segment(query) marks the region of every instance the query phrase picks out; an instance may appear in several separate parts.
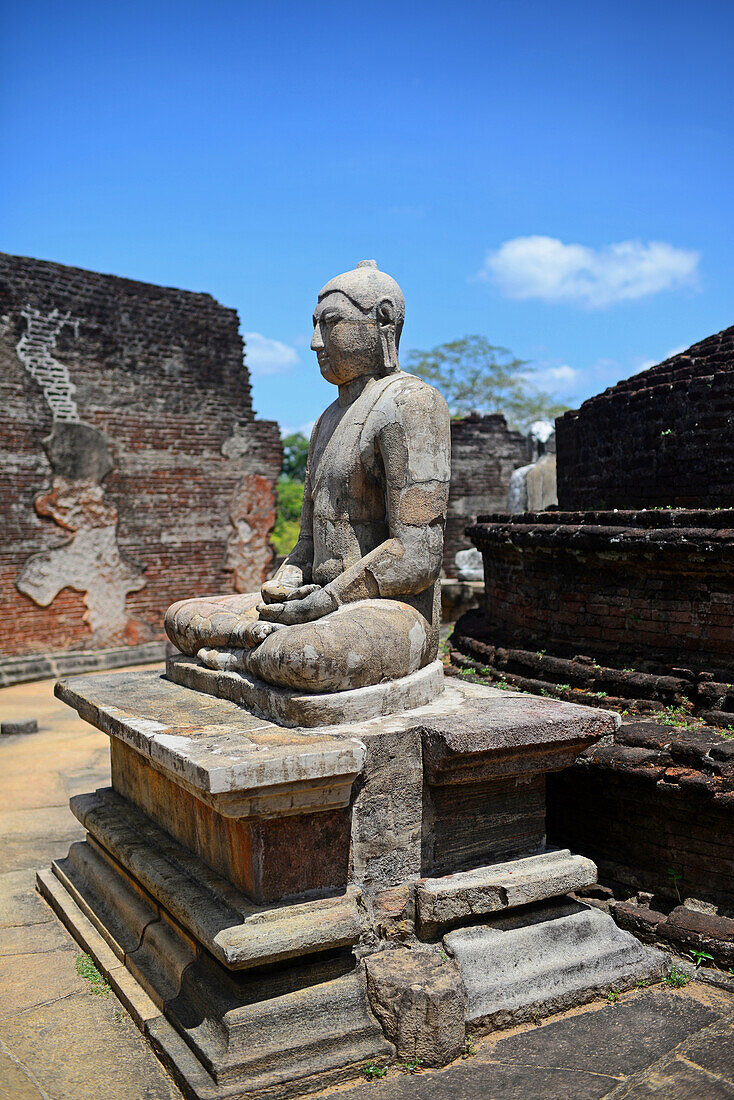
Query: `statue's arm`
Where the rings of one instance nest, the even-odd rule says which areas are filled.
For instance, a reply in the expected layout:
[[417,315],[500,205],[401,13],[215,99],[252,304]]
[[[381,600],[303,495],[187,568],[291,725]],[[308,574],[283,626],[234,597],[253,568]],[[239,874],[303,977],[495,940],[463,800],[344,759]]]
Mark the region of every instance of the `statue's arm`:
[[389,538],[330,584],[338,604],[365,598],[393,598],[420,593],[433,584],[440,574],[450,477],[450,419],[445,400],[432,388],[410,385],[396,397],[393,414],[379,431],[376,440],[384,467]]

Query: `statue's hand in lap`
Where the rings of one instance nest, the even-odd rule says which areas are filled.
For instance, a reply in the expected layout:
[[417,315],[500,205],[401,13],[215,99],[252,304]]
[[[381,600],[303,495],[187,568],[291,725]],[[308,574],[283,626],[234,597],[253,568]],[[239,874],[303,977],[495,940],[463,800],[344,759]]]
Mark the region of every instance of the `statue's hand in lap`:
[[282,602],[262,603],[257,608],[260,619],[285,626],[315,621],[336,610],[338,603],[327,587],[314,584],[306,584],[289,593]]
[[261,590],[262,599],[264,604],[282,603],[291,595],[301,590],[304,586],[304,579],[303,570],[297,566],[286,562],[278,571],[277,575],[264,583]]

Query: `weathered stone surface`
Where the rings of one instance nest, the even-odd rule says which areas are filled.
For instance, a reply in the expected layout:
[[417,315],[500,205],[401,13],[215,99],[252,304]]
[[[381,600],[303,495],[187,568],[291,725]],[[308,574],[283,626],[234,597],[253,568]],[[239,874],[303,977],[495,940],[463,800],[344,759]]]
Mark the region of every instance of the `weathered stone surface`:
[[[543,769],[560,765],[614,721],[609,715],[552,701],[511,696],[496,689],[454,680],[435,701],[408,713],[313,730],[293,730],[264,722],[231,703],[182,688],[152,672],[83,678],[58,687],[59,694],[112,738],[113,788],[259,903],[328,887],[344,888],[349,877],[371,890],[385,889],[428,874],[444,874],[538,851],[545,835]],[[345,809],[353,786],[351,813]]]
[[[146,927],[140,947],[126,956],[127,970],[121,965],[72,899],[50,875],[44,875],[38,883],[77,940],[89,954],[146,1033],[177,1080],[203,1100],[224,1100],[236,1096],[283,1098],[355,1075],[367,1060],[390,1058],[394,1052],[368,1008],[364,979],[349,956],[236,978],[211,958],[198,958],[191,943],[165,914]],[[159,1011],[164,1008],[187,1043],[176,1043],[174,1029]]]
[[[243,703],[294,725],[326,721],[325,716],[300,721],[297,710],[287,716],[252,696],[261,681],[291,692],[323,695],[373,687],[409,677],[437,660],[440,607],[440,576],[450,474],[450,419],[446,402],[435,389],[399,368],[398,348],[405,307],[400,287],[370,260],[328,282],[318,295],[312,343],[323,377],[339,387],[339,397],[317,420],[310,441],[299,542],[273,578],[262,587],[262,597],[208,597],[182,601],[169,608],[165,626],[173,645],[209,668],[248,677]],[[400,711],[421,703],[387,692],[391,710]],[[348,710],[333,720],[349,718]]]
[[459,1056],[463,1049],[465,1037],[465,995],[459,968],[455,960],[424,948],[397,947],[370,956],[365,960],[368,992],[372,1009],[380,1022],[388,1038],[395,1046],[398,1058],[407,1061],[416,1060],[427,1066],[442,1066]]
[[187,848],[256,901],[262,903],[318,890],[345,888],[348,874],[350,815],[347,809],[322,808],[319,812],[298,813],[292,811],[302,800],[296,790],[285,806],[287,812],[281,815],[268,812],[258,816],[235,817],[219,813],[217,809],[176,782],[175,777],[149,766],[143,756],[119,741],[113,740],[111,745],[112,787]]
[[226,816],[240,817],[303,812],[347,805],[352,782],[364,762],[365,747],[354,737],[336,737],[322,730],[315,734],[289,731],[254,716],[227,700],[211,698],[171,683],[156,672],[135,672],[76,678],[58,683],[55,693],[100,730],[120,740]]
[[560,850],[458,873],[444,877],[419,881],[416,886],[416,914],[421,935],[432,935],[440,930],[490,913],[513,908],[565,894],[596,882],[596,868],[592,861],[572,854],[567,850]]
[[604,988],[623,988],[638,979],[662,974],[669,960],[661,952],[641,944],[630,934],[621,930],[607,914],[579,903],[555,902],[518,915],[498,918],[490,924],[457,930],[446,935],[443,942],[460,964],[467,995],[467,1020],[476,1026],[491,1028],[514,1019],[531,1018],[534,1012],[551,1012],[578,1004]]
[[[444,684],[442,663],[437,661],[401,678],[352,689],[323,693],[307,693],[274,686],[243,672],[232,670],[216,671],[191,658],[173,657],[167,661],[167,676],[175,683],[237,703],[266,720],[285,726],[311,728],[358,721],[411,710],[423,706],[441,694]],[[374,633],[374,644],[379,645],[380,634]]]
[[503,776],[560,770],[573,762],[580,752],[602,736],[611,734],[619,722],[617,715],[571,704],[503,692],[489,703],[489,711],[469,711],[425,724],[424,735],[427,777],[430,784],[439,785],[478,781]]
[[[239,970],[356,944],[362,929],[359,889],[351,888],[345,893],[281,906],[258,906],[111,790],[75,798],[72,807],[101,847],[90,847],[89,841],[73,846],[68,858],[53,865],[59,879],[72,885],[74,894],[90,912],[96,924],[120,930],[115,937],[127,954],[139,946],[145,930],[159,917],[158,903],[229,969]],[[134,881],[119,873],[118,863],[128,872]]]

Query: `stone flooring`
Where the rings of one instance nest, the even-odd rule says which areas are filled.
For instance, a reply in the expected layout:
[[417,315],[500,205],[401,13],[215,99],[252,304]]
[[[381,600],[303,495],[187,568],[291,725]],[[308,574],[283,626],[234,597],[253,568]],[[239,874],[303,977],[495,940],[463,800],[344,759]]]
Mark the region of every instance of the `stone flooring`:
[[[80,951],[34,889],[34,872],[62,854],[83,832],[67,808],[69,795],[108,783],[108,738],[84,724],[72,710],[54,699],[52,681],[0,689],[0,721],[38,719],[38,733],[0,737],[0,1100],[176,1100],[181,1095],[114,995],[102,993],[78,970]],[[440,1071],[408,1072],[391,1068],[387,1077],[320,1094],[330,1100],[587,1100],[627,1098],[634,1100],[734,1100],[734,994],[696,980],[680,990],[660,985],[621,996],[616,1004],[594,1004],[538,1025],[478,1041],[476,1053]]]

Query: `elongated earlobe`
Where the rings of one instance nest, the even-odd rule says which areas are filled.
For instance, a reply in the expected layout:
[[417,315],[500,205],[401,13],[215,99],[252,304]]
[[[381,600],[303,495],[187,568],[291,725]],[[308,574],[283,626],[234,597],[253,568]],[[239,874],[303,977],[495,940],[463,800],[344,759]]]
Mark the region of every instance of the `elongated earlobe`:
[[382,361],[382,371],[383,375],[392,373],[400,369],[398,359],[395,322],[396,316],[394,305],[390,299],[385,298],[376,306],[376,318],[379,332]]

